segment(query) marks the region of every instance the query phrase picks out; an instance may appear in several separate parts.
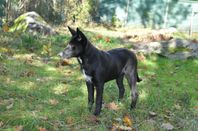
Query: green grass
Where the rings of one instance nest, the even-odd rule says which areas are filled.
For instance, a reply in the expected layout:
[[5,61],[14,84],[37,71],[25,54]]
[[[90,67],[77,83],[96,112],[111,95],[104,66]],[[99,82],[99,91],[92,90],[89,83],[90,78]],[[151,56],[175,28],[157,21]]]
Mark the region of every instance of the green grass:
[[[161,127],[162,123],[170,122],[175,128],[175,130],[194,131],[198,129],[198,71],[198,59],[192,59],[181,61],[169,60],[165,58],[153,55],[147,56],[145,60],[139,62],[139,74],[144,80],[138,84],[139,100],[136,109],[131,111],[129,108],[130,102],[130,91],[127,82],[124,83],[126,91],[123,102],[117,101],[118,95],[118,89],[114,81],[109,82],[105,85],[104,98],[105,103],[115,102],[118,106],[117,110],[103,108],[97,122],[89,117],[93,114],[87,110],[87,95],[86,86],[76,59],[71,59],[68,66],[57,66],[60,60],[56,55],[59,51],[62,51],[70,37],[65,35],[60,35],[52,37],[42,38],[34,37],[27,35],[23,35],[19,37],[13,37],[13,34],[0,34],[1,39],[0,44],[0,92],[0,130],[5,130],[10,131],[14,130],[21,125],[24,131],[29,130],[37,131],[41,127],[51,130],[110,130],[113,124],[118,124],[123,125],[122,119],[127,113],[133,122],[133,128],[141,130],[163,130]],[[88,36],[95,45],[101,49],[107,50],[112,48],[121,47],[130,48],[131,44],[121,44],[120,40],[116,38],[110,38],[111,40],[106,43],[104,35],[102,38],[97,38],[97,34],[87,33]],[[158,114],[153,119],[149,117],[149,110]],[[118,122],[114,120],[119,118],[122,120]],[[148,121],[151,119],[155,121],[152,123]],[[45,61],[46,57],[50,60]],[[50,48],[49,50],[44,47]]]

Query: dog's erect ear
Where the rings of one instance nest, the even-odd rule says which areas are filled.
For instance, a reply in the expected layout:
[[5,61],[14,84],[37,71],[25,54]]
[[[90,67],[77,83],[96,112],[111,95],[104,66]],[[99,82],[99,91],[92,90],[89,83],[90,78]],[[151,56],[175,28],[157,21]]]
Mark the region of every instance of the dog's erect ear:
[[73,37],[76,33],[76,31],[70,27],[68,25],[68,28],[70,32],[72,35]]
[[78,41],[81,41],[82,39],[86,39],[85,35],[81,32],[79,28],[77,28]]

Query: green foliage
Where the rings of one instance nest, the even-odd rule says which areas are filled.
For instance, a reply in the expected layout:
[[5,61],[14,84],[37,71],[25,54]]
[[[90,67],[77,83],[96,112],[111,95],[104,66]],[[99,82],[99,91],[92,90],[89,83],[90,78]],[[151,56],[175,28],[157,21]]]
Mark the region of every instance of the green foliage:
[[111,21],[111,25],[114,27],[121,27],[122,25],[120,20],[118,20],[120,19],[115,16],[117,15],[113,15]]
[[89,1],[82,1],[82,2],[74,0],[69,0],[69,3],[67,3],[67,7],[65,13],[66,11],[66,17],[68,20],[69,21],[79,21],[83,23],[87,23],[89,21],[90,17],[89,11],[91,7],[90,8]]
[[[9,12],[7,12],[7,14],[11,20],[15,18],[20,14],[22,14],[29,11],[34,11],[36,12],[43,17],[46,21],[56,23],[54,24],[59,24],[62,22],[75,20],[74,19],[83,23],[87,23],[90,19],[90,13],[91,7],[89,3],[89,1],[63,0],[28,0],[25,2],[19,1],[13,0],[15,1],[8,1],[11,2],[11,7],[9,8]],[[5,13],[5,0],[2,0],[0,4],[0,18],[2,13]]]
[[32,47],[38,47],[36,46],[40,43],[37,43],[36,37],[33,36],[27,33],[28,34],[22,34],[21,37],[22,42],[21,42],[23,47],[27,49],[30,49]]

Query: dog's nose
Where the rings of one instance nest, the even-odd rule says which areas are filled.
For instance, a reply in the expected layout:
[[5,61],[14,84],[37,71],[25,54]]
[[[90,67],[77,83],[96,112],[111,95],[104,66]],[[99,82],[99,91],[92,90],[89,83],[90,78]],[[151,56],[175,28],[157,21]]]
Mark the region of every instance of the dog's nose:
[[63,57],[63,52],[61,52],[57,54],[59,57]]

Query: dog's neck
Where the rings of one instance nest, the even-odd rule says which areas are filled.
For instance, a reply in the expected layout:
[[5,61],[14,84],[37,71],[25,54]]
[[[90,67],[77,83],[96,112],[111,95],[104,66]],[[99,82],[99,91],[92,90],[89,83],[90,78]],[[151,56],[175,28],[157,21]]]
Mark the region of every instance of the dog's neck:
[[84,49],[83,53],[81,54],[77,57],[79,64],[81,64],[81,65],[87,62],[90,58],[95,57],[95,53],[96,55],[99,50],[93,45],[88,41],[87,40],[86,47]]

